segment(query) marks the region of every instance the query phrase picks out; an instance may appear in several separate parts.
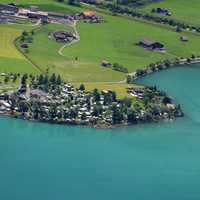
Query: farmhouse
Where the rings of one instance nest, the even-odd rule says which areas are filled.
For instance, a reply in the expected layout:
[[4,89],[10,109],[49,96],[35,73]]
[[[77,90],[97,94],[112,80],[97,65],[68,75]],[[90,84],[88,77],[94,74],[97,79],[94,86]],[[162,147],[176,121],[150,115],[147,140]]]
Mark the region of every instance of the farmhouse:
[[44,97],[44,99],[47,95],[48,94],[42,91],[43,90],[36,89],[35,90],[31,90],[30,92],[30,96],[33,98],[40,98]]
[[31,12],[31,11],[27,13],[27,16],[32,19],[43,19],[43,18],[47,19],[48,15],[48,13],[46,12],[39,11],[35,12]]
[[102,60],[101,63],[102,66],[105,67],[110,67],[111,65],[111,63],[110,62],[106,60]]
[[6,18],[1,16],[0,19],[0,24],[6,24],[10,21]]
[[75,34],[71,32],[67,32],[62,30],[57,30],[59,31],[55,31],[53,34],[54,39],[55,38],[57,42],[70,42],[75,39],[76,39],[76,35]]
[[12,4],[0,4],[0,12],[5,13],[13,14],[17,13],[19,9],[16,5]]
[[96,17],[96,12],[92,11],[84,11],[86,12],[82,12],[81,14],[85,19],[89,18]]
[[93,23],[98,23],[103,22],[103,18],[101,16],[97,16],[96,12],[92,11],[87,11],[83,12],[79,14],[79,18]]
[[157,9],[153,9],[152,12],[153,12],[164,15],[171,16],[172,14],[168,9],[164,8],[155,8]]
[[48,12],[48,17],[52,18],[56,18],[60,19],[61,18],[65,18],[65,14],[61,13],[53,12]]
[[37,6],[30,6],[30,11],[35,12],[39,11],[39,7]]
[[187,37],[185,36],[181,36],[180,39],[182,42],[188,42],[189,41]]
[[140,46],[147,49],[151,50],[160,51],[164,51],[166,50],[164,46],[165,45],[159,42],[157,42],[146,38],[141,40],[140,40],[138,44]]

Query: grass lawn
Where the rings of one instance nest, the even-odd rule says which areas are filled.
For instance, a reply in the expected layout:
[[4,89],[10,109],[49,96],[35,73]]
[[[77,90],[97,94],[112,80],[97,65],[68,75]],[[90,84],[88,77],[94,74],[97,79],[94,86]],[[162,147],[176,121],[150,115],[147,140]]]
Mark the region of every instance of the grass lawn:
[[[51,72],[60,73],[68,82],[115,82],[125,79],[125,74],[101,67],[101,61],[105,59],[112,63],[117,62],[128,68],[129,72],[132,72],[139,68],[142,68],[148,64],[170,58],[189,56],[193,54],[200,54],[200,37],[190,33],[178,33],[170,29],[142,22],[135,21],[120,17],[105,15],[106,23],[98,24],[91,24],[82,22],[78,23],[78,30],[80,34],[81,40],[77,43],[66,47],[63,52],[64,56],[59,55],[58,52],[63,44],[54,42],[56,41],[49,38],[48,35],[51,31],[59,29],[64,29],[68,30],[72,28],[62,25],[50,24],[42,27],[35,35],[33,44],[30,45],[30,53],[26,55],[44,71],[48,68]],[[141,38],[149,38],[164,43],[167,49],[167,53],[151,52],[135,45]],[[180,35],[185,35],[189,38],[189,42],[185,43],[180,41]],[[79,57],[77,61],[75,61],[75,57]]]
[[28,73],[35,74],[38,72],[26,58],[17,50],[14,44],[14,40],[20,35],[23,29],[17,28],[14,26],[9,26],[1,25],[0,28],[0,72],[5,72],[24,73]]
[[[64,45],[57,42],[48,36],[50,32],[60,29],[69,30],[73,29],[64,25],[53,24],[49,24],[41,27],[39,31],[35,33],[33,42],[30,46],[30,51],[27,55],[31,61],[35,63],[43,71],[49,70],[50,74],[54,72],[61,75],[65,80],[78,86],[82,81],[86,86],[86,90],[93,90],[94,88],[115,90],[120,98],[127,96],[126,89],[128,85],[121,83],[116,83],[126,78],[125,74],[101,67],[101,60],[107,60],[112,63],[118,62],[132,72],[139,68],[142,68],[151,63],[170,58],[189,56],[193,54],[200,55],[200,36],[190,33],[178,33],[166,27],[116,16],[104,15],[106,23],[98,24],[92,24],[81,22],[78,23],[77,28],[81,38],[79,42],[66,47],[63,52],[64,56],[58,54],[59,49]],[[0,72],[18,72],[23,73],[25,72],[34,74],[38,72],[26,58],[17,50],[13,44],[14,39],[20,35],[23,30],[30,30],[31,26],[15,25],[6,26],[1,24],[0,29]],[[174,13],[174,17],[180,17],[181,20],[193,20],[194,17],[189,18],[187,13],[198,13],[190,7],[185,13],[185,7],[191,5],[191,1],[197,2],[197,0],[191,0],[186,6],[186,1],[180,0],[166,0],[161,3],[149,5],[143,8],[145,11],[149,11],[154,7],[164,7],[169,8]],[[68,6],[65,1],[65,4],[59,3],[53,0],[15,0],[14,2],[26,7],[30,5],[38,5],[44,10],[49,10],[63,12],[79,12],[80,8]],[[167,53],[152,52],[139,47],[135,45],[142,38],[147,38],[161,42],[167,47]],[[179,40],[182,35],[189,37],[189,42],[184,43]],[[10,2],[7,0],[1,0],[5,3]],[[167,4],[172,5],[173,11]],[[185,2],[179,5],[178,1]],[[171,3],[176,2],[175,6]],[[74,59],[78,56],[78,60]]]
[[[92,91],[96,88],[98,88],[100,91],[105,90],[111,90],[116,92],[117,93],[117,97],[120,99],[125,97],[129,97],[133,99],[136,99],[127,93],[127,88],[129,87],[133,87],[132,83],[131,85],[123,83],[112,83],[108,84],[102,83],[84,83],[86,91]],[[76,83],[73,85],[77,88],[79,88],[79,87],[81,83]]]
[[[77,56],[79,59],[78,65],[86,62],[88,66],[95,67],[99,67],[102,59],[106,59],[112,63],[117,62],[123,65],[128,68],[130,72],[134,71],[139,68],[143,67],[150,63],[169,58],[173,58],[177,56],[187,56],[193,53],[200,54],[200,37],[189,33],[182,34],[187,36],[191,40],[187,43],[180,42],[180,38],[181,34],[175,32],[169,29],[160,27],[158,26],[127,19],[120,17],[115,17],[106,15],[105,18],[107,22],[102,24],[91,24],[82,22],[78,24],[78,29],[81,38],[80,42],[73,45],[64,49],[64,52],[67,58],[70,60]],[[141,38],[149,38],[161,42],[165,45],[167,49],[167,53],[163,54],[156,52],[152,52],[144,49],[135,45]]]
[[158,3],[154,3],[150,4],[145,7],[140,10],[142,10],[146,12],[152,12],[150,11],[154,8],[161,7],[169,9],[172,13],[172,16],[169,18],[173,18],[184,22],[191,23],[196,25],[200,25],[200,11],[199,13],[200,7],[200,1],[198,0],[163,0],[163,1]]
[[63,25],[53,24],[48,24],[50,25],[43,26],[41,30],[36,33],[34,37],[34,42],[30,46],[30,52],[26,55],[44,71],[48,68],[50,72],[54,72],[63,76],[67,81],[72,82],[87,82],[87,81],[91,82],[114,81],[123,80],[123,74],[118,72],[114,72],[110,69],[108,69],[98,66],[92,65],[89,61],[87,62],[75,61],[75,59],[64,57],[58,54],[59,49],[64,45],[62,43],[58,43],[53,39],[48,37],[49,33],[55,30],[72,30],[71,28]]
[[[45,11],[51,11],[58,12],[71,13],[78,12],[82,9],[81,8],[68,5],[66,0],[62,3],[60,3],[55,0],[15,0],[11,2],[15,2],[18,5],[25,7],[29,7],[31,5],[36,5],[41,9]],[[1,0],[1,3],[9,3],[12,1],[8,0]]]

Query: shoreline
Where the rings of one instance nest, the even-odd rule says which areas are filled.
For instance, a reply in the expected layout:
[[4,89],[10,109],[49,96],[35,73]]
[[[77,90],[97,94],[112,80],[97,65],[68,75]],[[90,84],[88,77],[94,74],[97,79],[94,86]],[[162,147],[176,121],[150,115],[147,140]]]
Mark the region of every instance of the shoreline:
[[167,123],[176,121],[179,117],[180,118],[184,117],[184,112],[183,115],[181,116],[173,117],[175,118],[162,119],[155,121],[146,121],[140,122],[133,124],[119,124],[107,126],[101,125],[103,126],[95,125],[91,125],[82,123],[76,124],[63,122],[49,121],[40,120],[30,119],[20,116],[18,116],[18,117],[11,114],[6,113],[2,114],[1,112],[0,117],[4,118],[8,117],[6,118],[21,120],[25,122],[36,123],[46,124],[53,125],[60,125],[74,127],[78,126],[81,127],[85,128],[100,129],[118,129],[123,128],[134,127],[140,125],[154,124],[163,123]]
[[[155,63],[153,63],[149,65],[143,69],[136,70],[136,72],[131,73],[126,76],[131,76],[133,82],[129,82],[132,83],[134,83],[134,81],[144,77],[151,74],[164,70],[166,70],[172,68],[188,66],[195,64],[200,64],[200,56],[199,56],[192,58],[193,57],[187,58],[178,58],[175,60],[170,60],[160,61],[160,63],[159,64]],[[128,83],[128,80],[127,81]]]

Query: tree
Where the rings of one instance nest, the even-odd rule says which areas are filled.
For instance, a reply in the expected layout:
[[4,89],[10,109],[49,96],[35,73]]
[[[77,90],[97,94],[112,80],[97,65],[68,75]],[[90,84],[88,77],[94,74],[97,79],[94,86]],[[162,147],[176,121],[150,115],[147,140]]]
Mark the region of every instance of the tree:
[[6,85],[9,81],[9,77],[7,76],[5,76],[4,81],[4,82]]
[[51,84],[55,84],[56,82],[56,77],[55,73],[53,73],[50,78],[49,80]]
[[165,104],[166,105],[167,104],[171,104],[172,101],[171,98],[170,98],[166,96],[165,96],[162,101],[164,105]]
[[22,85],[26,85],[27,80],[28,76],[27,74],[24,74],[21,79],[21,83]]
[[68,0],[68,4],[71,5],[79,6],[80,5],[80,1],[78,0]]
[[128,123],[132,123],[130,124],[136,123],[137,119],[136,121],[136,115],[134,111],[133,110],[129,110],[127,115],[127,119]]
[[130,98],[126,97],[122,100],[122,103],[127,107],[131,107],[132,103],[132,100]]
[[44,78],[42,74],[41,73],[38,80],[38,84],[41,85],[44,83]]
[[27,31],[23,31],[22,34],[22,36],[28,36],[28,32]]
[[56,80],[56,84],[59,85],[61,85],[62,82],[61,77],[62,76],[58,75]]
[[126,81],[129,85],[132,81],[132,79],[131,75],[128,75]]
[[85,91],[85,87],[84,84],[81,84],[79,88],[80,91]]
[[86,113],[83,113],[81,116],[81,120],[86,120],[87,118]]
[[102,114],[103,109],[101,105],[100,104],[94,105],[93,114],[92,112],[93,116],[97,116],[96,117],[100,115],[101,114]]
[[94,99],[95,101],[99,101],[100,99],[100,92],[99,94],[98,89],[94,89],[93,93]]
[[113,124],[117,124],[121,123],[121,122],[123,119],[123,115],[119,108],[115,105],[112,107],[113,115],[112,113],[112,118]]
[[17,74],[14,74],[13,77],[13,82],[16,82],[17,78]]

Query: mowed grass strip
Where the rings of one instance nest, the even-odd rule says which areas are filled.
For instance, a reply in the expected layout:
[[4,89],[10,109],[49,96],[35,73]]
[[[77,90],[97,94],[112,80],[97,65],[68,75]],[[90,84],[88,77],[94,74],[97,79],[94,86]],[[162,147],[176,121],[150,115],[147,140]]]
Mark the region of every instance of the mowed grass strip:
[[24,56],[15,48],[14,41],[16,38],[20,36],[21,32],[20,30],[7,27],[3,26],[0,26],[0,57],[8,58],[23,59],[24,59]]
[[[59,2],[56,0],[15,0],[11,2],[13,2],[22,7],[29,7],[33,5],[36,5],[41,9],[45,11],[52,11],[56,12],[71,13],[80,12],[82,9],[80,7],[72,6],[68,5],[68,0],[64,0],[63,2]],[[1,0],[1,3],[10,3],[10,0]]]
[[20,73],[27,73],[36,74],[39,72],[38,71],[16,48],[14,43],[15,39],[21,35],[23,29],[17,28],[15,28],[15,26],[8,25],[10,26],[1,25],[3,26],[0,26],[0,72],[4,72],[9,73],[7,72]]
[[[200,1],[198,0],[163,0],[163,1],[155,3],[150,4],[140,9],[142,11],[144,11],[150,13],[153,8],[159,8],[157,7],[165,8],[169,9],[172,13],[172,16],[168,18],[173,18],[178,20],[196,25],[200,25],[200,11],[199,13],[200,7]],[[161,14],[160,16],[162,16]]]

